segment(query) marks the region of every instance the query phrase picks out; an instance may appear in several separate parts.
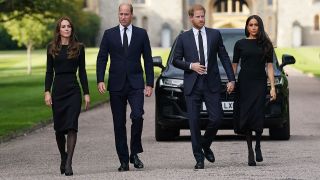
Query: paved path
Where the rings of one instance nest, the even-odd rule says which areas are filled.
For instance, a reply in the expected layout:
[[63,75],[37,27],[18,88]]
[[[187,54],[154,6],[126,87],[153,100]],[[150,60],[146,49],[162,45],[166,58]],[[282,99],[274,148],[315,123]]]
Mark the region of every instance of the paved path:
[[[320,123],[319,119],[320,95],[320,80],[308,77],[289,68],[291,121],[292,136],[290,141],[272,141],[265,137],[262,146],[265,161],[256,167],[247,167],[247,153],[245,141],[234,136],[220,136],[219,140],[213,143],[213,147],[216,157],[216,161],[213,165],[205,161],[205,170],[193,170],[194,162],[189,139],[184,137],[174,142],[156,142],[154,136],[154,97],[146,99],[144,129],[142,139],[145,151],[141,156],[146,168],[139,171],[130,166],[130,171],[123,173],[116,172],[119,165],[114,145],[113,128],[109,103],[105,104],[86,112],[81,113],[79,121],[79,134],[73,162],[74,176],[67,179],[163,179],[272,179],[320,179]],[[56,145],[52,124],[25,136],[0,144],[0,179],[66,179],[66,177],[59,174],[59,154]],[[220,131],[219,134],[233,134],[233,131]],[[182,134],[189,135],[188,131],[183,131]],[[131,124],[128,120],[128,131]],[[268,135],[267,129],[263,134]]]

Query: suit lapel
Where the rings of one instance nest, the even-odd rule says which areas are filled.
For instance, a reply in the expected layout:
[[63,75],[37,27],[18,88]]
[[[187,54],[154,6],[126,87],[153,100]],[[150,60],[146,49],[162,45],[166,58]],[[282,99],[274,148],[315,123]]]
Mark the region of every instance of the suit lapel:
[[136,29],[132,24],[132,31],[130,43],[128,48],[131,49],[129,48],[133,46],[132,45],[135,41],[135,40],[137,37],[136,33]]
[[194,52],[193,54],[195,55],[194,59],[200,59],[199,57],[197,48],[195,38],[193,31],[193,29],[192,29],[188,31],[189,35],[189,38],[191,42],[190,41],[191,48]]
[[206,29],[205,27],[206,31],[207,43],[207,59],[209,59],[209,57],[211,50],[212,44],[211,46],[212,42],[212,35],[207,27]]
[[116,28],[115,33],[115,39],[117,44],[121,47],[123,47],[121,39],[120,28],[121,27],[117,26],[116,26],[115,30]]

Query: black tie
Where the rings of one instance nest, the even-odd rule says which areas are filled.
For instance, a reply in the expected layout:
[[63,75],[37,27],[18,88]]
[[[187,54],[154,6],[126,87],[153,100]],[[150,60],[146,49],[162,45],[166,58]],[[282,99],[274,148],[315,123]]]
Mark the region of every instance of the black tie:
[[126,30],[129,28],[125,27],[124,29],[123,38],[123,46],[125,54],[127,54],[128,50],[128,38],[126,32]]
[[204,54],[203,41],[201,33],[201,30],[199,30],[198,37],[199,49],[200,59],[200,63],[201,65],[205,65],[205,58]]

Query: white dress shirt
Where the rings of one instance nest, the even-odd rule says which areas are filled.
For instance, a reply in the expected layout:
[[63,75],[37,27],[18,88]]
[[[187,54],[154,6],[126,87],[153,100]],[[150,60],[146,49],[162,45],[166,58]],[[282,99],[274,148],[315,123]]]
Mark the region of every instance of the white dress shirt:
[[[207,39],[205,27],[204,26],[200,29],[203,42],[204,55],[205,59],[205,66],[207,67],[208,62],[207,57],[208,59],[207,54]],[[194,27],[192,29],[193,31],[196,44],[198,53],[199,61],[200,63],[200,57],[199,44],[198,40],[199,30]]]
[[[130,24],[127,28],[126,32],[128,39],[128,47],[130,45],[132,33],[132,24]],[[125,27],[120,24],[119,26],[120,30],[121,40],[123,46],[123,39],[124,29]]]

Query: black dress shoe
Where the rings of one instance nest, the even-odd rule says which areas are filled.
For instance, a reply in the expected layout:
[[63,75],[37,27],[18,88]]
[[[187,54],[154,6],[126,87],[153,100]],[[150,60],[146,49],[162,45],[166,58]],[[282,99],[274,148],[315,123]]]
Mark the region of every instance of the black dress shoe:
[[118,169],[119,172],[128,171],[129,171],[129,164],[127,163],[122,162],[119,168]]
[[256,161],[258,162],[262,162],[263,161],[263,157],[262,154],[261,149],[256,147],[255,149],[256,155]]
[[60,169],[61,174],[64,174],[65,172],[65,167],[67,159],[67,153],[65,153],[61,156],[61,160]]
[[256,166],[256,163],[254,157],[254,153],[252,149],[250,151],[249,149],[248,158],[248,165],[251,166]]
[[204,162],[202,161],[198,161],[195,166],[194,169],[204,169]]
[[144,168],[144,164],[142,162],[139,158],[137,154],[133,154],[135,155],[131,155],[130,158],[130,163],[134,164],[134,167],[139,169]]
[[204,151],[204,155],[207,160],[212,163],[215,162],[215,157],[213,151],[209,148],[205,148]]

